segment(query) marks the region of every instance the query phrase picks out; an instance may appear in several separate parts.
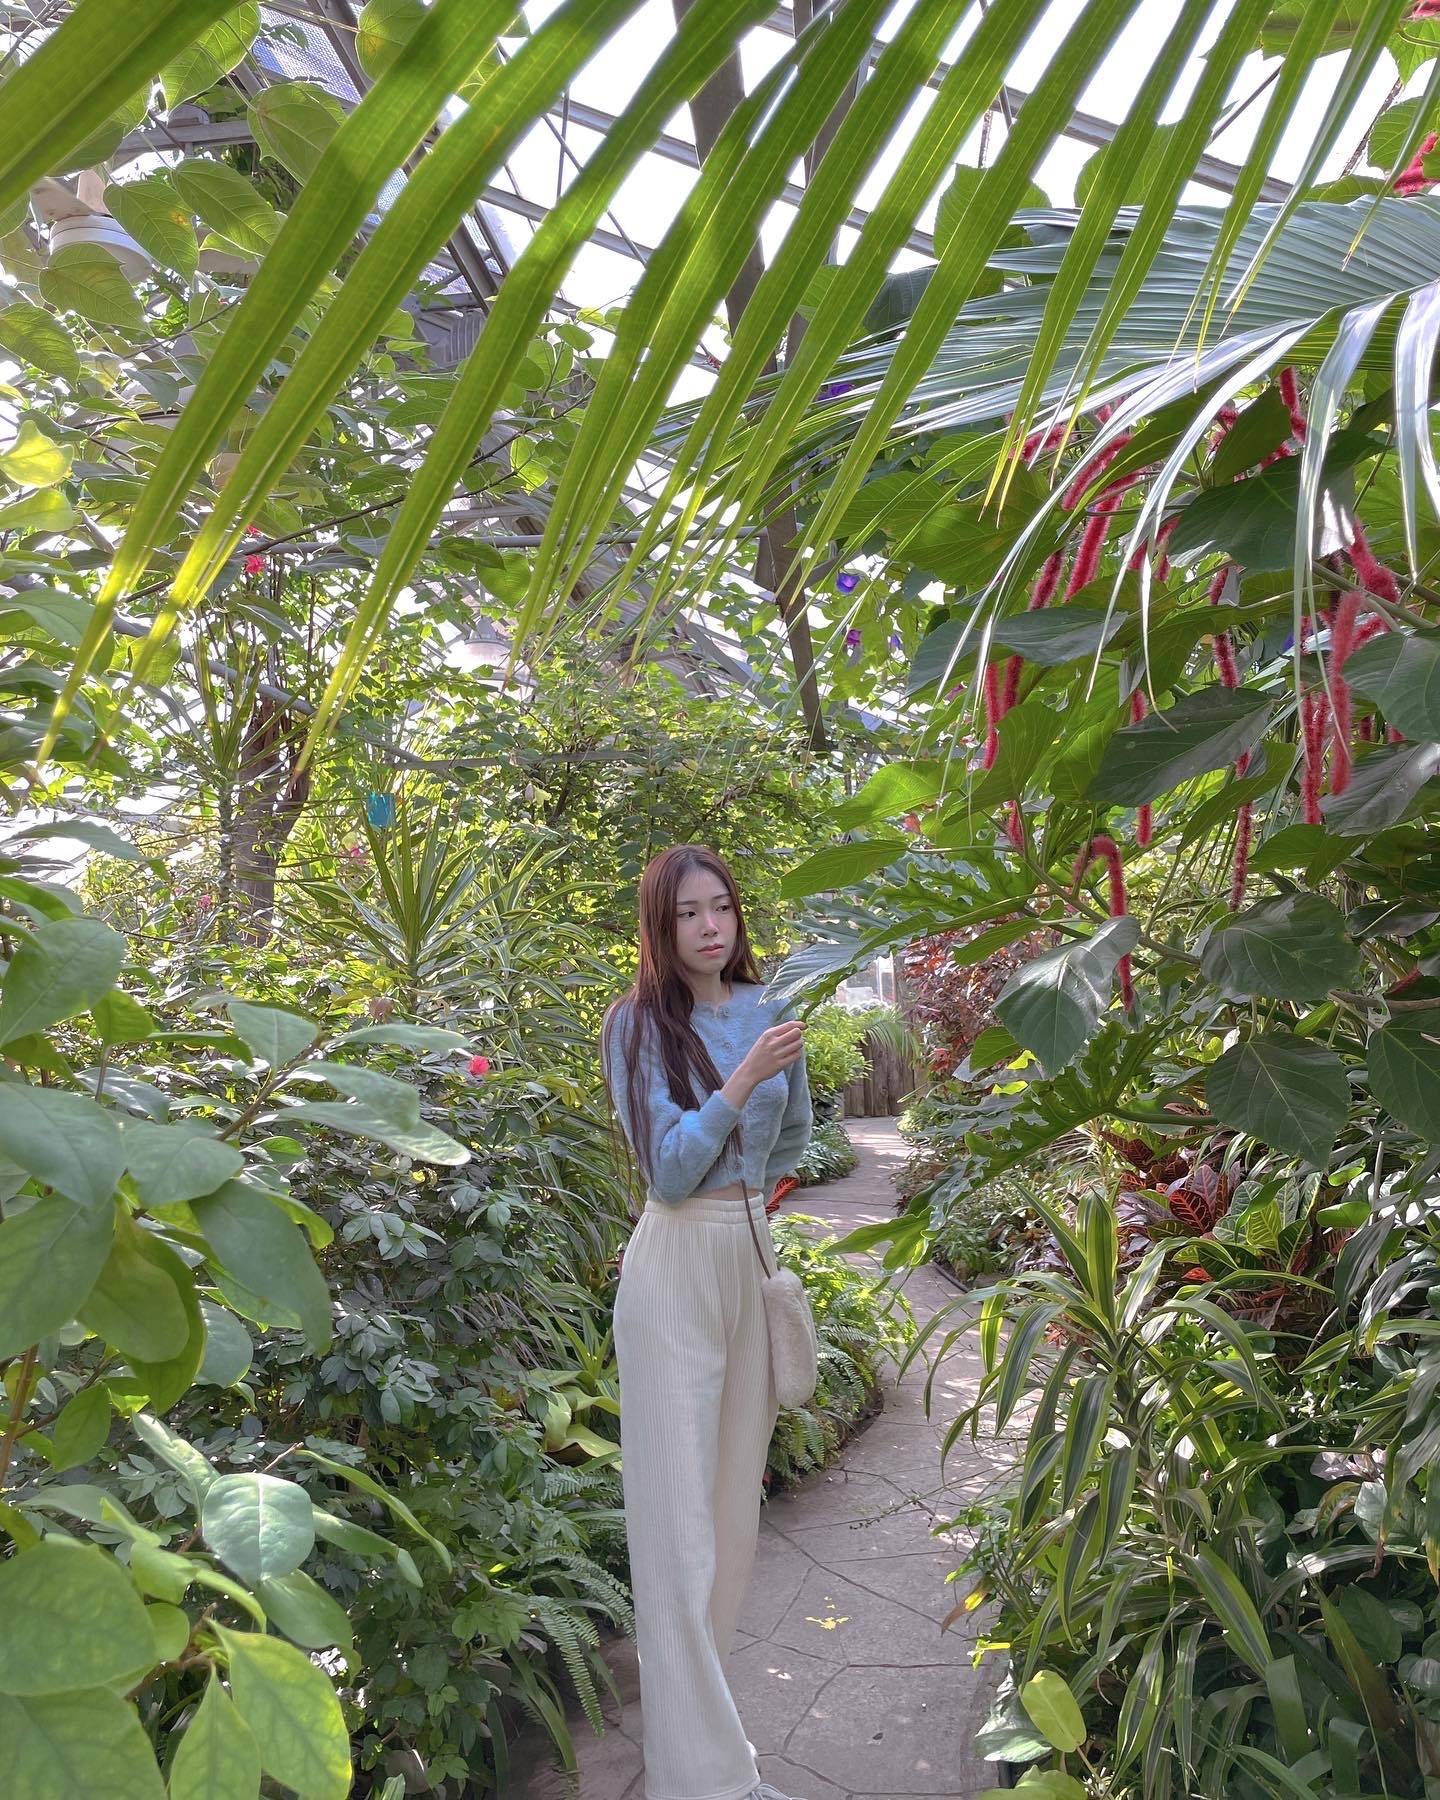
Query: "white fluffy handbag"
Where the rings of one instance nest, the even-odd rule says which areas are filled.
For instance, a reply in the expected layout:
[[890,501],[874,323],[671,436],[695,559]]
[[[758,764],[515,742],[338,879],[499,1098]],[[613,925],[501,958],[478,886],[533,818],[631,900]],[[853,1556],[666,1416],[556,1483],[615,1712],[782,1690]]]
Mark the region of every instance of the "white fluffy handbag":
[[780,1407],[791,1408],[806,1405],[815,1393],[818,1376],[818,1339],[812,1306],[801,1279],[793,1271],[776,1267],[772,1274],[760,1245],[747,1188],[745,1204],[752,1237],[761,1266],[761,1286],[768,1333],[772,1375]]

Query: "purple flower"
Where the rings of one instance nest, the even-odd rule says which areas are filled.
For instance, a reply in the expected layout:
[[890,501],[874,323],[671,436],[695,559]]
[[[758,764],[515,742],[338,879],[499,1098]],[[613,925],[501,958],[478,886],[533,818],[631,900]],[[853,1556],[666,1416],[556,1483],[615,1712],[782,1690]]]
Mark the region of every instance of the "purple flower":
[[853,390],[854,384],[849,382],[832,382],[824,385],[820,391],[820,399],[824,401],[838,398]]
[[846,634],[846,646],[853,647],[860,645],[862,641],[863,635],[860,629],[851,627]]
[[888,640],[891,648],[898,650],[902,648],[902,643],[899,634],[895,633],[891,633]]
[[846,593],[852,592],[859,584],[860,577],[857,573],[850,571],[845,571],[837,577],[836,585],[839,590]]

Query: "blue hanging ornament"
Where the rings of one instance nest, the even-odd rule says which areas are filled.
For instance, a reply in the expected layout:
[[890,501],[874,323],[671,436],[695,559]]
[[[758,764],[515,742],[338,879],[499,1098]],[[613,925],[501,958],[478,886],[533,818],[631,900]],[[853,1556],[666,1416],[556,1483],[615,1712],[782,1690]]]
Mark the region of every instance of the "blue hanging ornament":
[[366,806],[366,815],[369,825],[376,830],[391,827],[395,823],[396,815],[395,797],[391,794],[373,790],[367,795]]

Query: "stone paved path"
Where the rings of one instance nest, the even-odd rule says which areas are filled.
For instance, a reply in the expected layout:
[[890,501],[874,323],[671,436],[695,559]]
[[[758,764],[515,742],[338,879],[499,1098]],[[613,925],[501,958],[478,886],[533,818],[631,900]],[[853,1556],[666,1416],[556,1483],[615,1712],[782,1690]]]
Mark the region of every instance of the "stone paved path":
[[[952,1448],[942,1479],[939,1447],[946,1427],[974,1390],[979,1364],[967,1337],[953,1347],[936,1373],[929,1418],[924,1409],[925,1367],[918,1361],[899,1383],[887,1374],[884,1411],[845,1446],[839,1462],[770,1501],[762,1515],[756,1568],[729,1668],[731,1684],[766,1781],[799,1800],[910,1800],[926,1795],[966,1800],[994,1784],[995,1774],[970,1748],[988,1707],[993,1676],[971,1665],[974,1626],[967,1620],[942,1634],[940,1624],[964,1589],[945,1580],[964,1555],[968,1531],[932,1535],[931,1527],[992,1487],[1003,1459],[962,1439]],[[907,1150],[889,1120],[849,1120],[845,1127],[860,1154],[859,1168],[846,1180],[793,1193],[785,1211],[815,1217],[841,1237],[861,1223],[894,1216],[893,1176]],[[640,1709],[632,1646],[613,1660],[623,1697],[601,1739],[580,1719],[574,1730],[580,1767],[579,1800],[643,1800]],[[957,1298],[955,1288],[926,1266],[899,1277],[919,1322]],[[576,1789],[542,1763],[516,1775],[514,1800],[559,1800]]]

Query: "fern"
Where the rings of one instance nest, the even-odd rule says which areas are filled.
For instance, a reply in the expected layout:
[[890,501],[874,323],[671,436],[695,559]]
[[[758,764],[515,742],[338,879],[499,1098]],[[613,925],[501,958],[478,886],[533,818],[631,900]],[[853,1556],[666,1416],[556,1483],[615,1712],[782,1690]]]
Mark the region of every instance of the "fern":
[[575,1693],[590,1724],[597,1735],[604,1732],[604,1723],[589,1650],[599,1659],[599,1634],[593,1622],[583,1614],[572,1611],[566,1603],[547,1596],[535,1595],[532,1600],[536,1617],[561,1657]]

